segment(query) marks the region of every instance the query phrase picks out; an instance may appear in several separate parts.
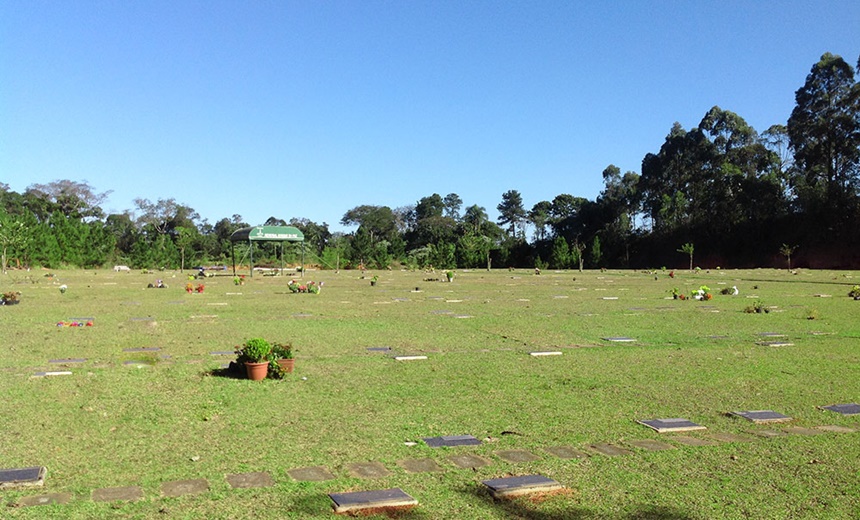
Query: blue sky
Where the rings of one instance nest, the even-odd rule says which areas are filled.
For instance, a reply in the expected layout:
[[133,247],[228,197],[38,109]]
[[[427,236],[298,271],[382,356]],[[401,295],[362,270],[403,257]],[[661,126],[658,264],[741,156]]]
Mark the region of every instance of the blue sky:
[[0,0],[0,180],[21,193],[31,184],[66,179],[89,182],[98,192],[113,190],[103,208],[114,213],[133,208],[134,198],[175,198],[211,222],[240,213],[251,225],[277,218],[305,217],[343,231],[338,222],[347,210],[361,204],[405,206],[434,193],[458,193],[466,205],[479,204],[495,219],[502,193],[513,188],[522,193],[526,208],[564,192],[593,199],[602,189],[602,170],[610,164],[638,172],[645,153],[658,151],[673,122],[694,127],[714,104],[737,113],[760,132],[787,120],[794,105],[794,94],[824,51],[839,54],[854,66],[860,53],[860,1],[668,1],[664,2],[504,1],[78,1]]

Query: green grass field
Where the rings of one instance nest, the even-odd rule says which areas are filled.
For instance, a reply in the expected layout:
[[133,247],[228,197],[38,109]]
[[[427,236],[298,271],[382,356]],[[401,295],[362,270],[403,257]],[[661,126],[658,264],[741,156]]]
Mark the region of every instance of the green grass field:
[[[0,307],[3,338],[0,348],[0,468],[48,467],[44,488],[0,490],[2,518],[332,518],[330,493],[400,487],[421,502],[400,519],[572,519],[857,518],[860,513],[860,433],[796,434],[702,447],[686,446],[636,423],[636,419],[684,417],[709,428],[688,435],[703,439],[714,433],[750,434],[760,430],[835,425],[860,429],[860,416],[843,416],[817,408],[828,404],[860,402],[860,303],[845,296],[860,279],[858,272],[763,270],[657,273],[625,272],[459,271],[453,284],[424,280],[444,276],[415,272],[382,272],[375,288],[357,272],[306,272],[305,279],[326,283],[320,295],[289,294],[286,277],[255,277],[236,287],[228,275],[206,279],[203,294],[186,294],[184,274],[90,271],[10,273],[0,280],[2,291],[21,291],[21,304]],[[294,343],[297,370],[284,380],[257,383],[212,374],[232,356],[216,356],[254,336]],[[496,502],[479,482],[488,478],[541,473],[567,486],[565,492]],[[144,498],[129,502],[97,502],[90,497],[95,489],[139,485]],[[795,418],[786,425],[755,425],[726,412],[771,409]],[[175,498],[161,496],[163,482],[206,478],[209,491]],[[274,486],[232,490],[224,475],[268,471]],[[430,449],[422,437],[471,434],[485,441],[480,446]],[[349,463],[380,461],[392,475],[371,480],[350,476]],[[322,465],[337,478],[320,482],[296,482],[287,470]],[[12,508],[24,497],[49,493],[70,493],[68,504]],[[709,302],[667,300],[674,286],[688,293],[704,283],[716,294]],[[432,458],[443,471],[409,474],[397,462]],[[482,468],[460,469],[447,457],[468,452],[491,462]],[[612,458],[589,450],[593,443],[612,443],[635,452]],[[538,457],[533,462],[508,463],[497,455],[502,450],[526,450]],[[563,445],[591,454],[584,459],[560,459],[544,449]],[[630,446],[629,440],[664,440],[675,449],[652,452]],[[386,346],[395,354],[428,356],[428,360],[404,362],[367,348]],[[790,346],[760,346],[765,332],[781,333]],[[93,317],[93,327],[56,327],[57,321]],[[745,314],[744,308],[759,300],[770,308],[767,314]],[[70,370],[71,376],[32,377],[37,371]],[[561,356],[531,357],[529,351],[560,350]],[[633,337],[636,343],[613,343],[601,339],[614,336]],[[721,287],[739,288],[739,296],[718,295]],[[169,289],[144,288],[161,277]],[[65,365],[48,361],[69,358],[87,361]],[[156,352],[127,352],[123,349],[156,347]]]

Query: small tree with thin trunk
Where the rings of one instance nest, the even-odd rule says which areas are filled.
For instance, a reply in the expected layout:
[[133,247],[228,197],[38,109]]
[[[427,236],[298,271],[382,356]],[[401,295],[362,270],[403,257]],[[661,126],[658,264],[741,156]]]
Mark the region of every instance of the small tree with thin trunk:
[[693,265],[694,245],[693,243],[685,243],[682,247],[676,251],[684,253],[688,255],[690,259],[689,268],[691,272],[693,269]]
[[578,263],[579,272],[583,272],[584,256],[584,252],[586,248],[585,244],[579,243],[577,239],[570,249],[573,261]]
[[789,271],[791,268],[791,256],[798,247],[797,245],[793,246],[790,246],[786,244],[782,244],[780,248],[780,254],[786,257]]
[[5,274],[7,270],[8,258],[9,251],[23,248],[27,241],[27,229],[24,223],[16,220],[9,216],[0,214],[0,272]]

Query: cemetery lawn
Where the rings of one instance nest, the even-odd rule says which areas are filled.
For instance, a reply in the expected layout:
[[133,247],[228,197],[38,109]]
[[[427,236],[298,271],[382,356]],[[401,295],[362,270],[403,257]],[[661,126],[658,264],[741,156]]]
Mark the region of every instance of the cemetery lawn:
[[[860,507],[860,433],[791,434],[766,439],[755,432],[834,425],[860,430],[860,416],[843,416],[818,407],[860,401],[860,304],[846,295],[860,280],[859,272],[760,270],[691,272],[597,271],[458,271],[453,284],[426,280],[445,276],[415,272],[307,272],[304,279],[325,282],[320,295],[288,293],[288,277],[255,276],[239,287],[229,275],[206,279],[203,294],[186,294],[184,274],[98,271],[12,272],[0,279],[1,292],[21,291],[21,304],[0,307],[0,418],[0,469],[47,466],[48,474],[43,488],[0,490],[0,518],[333,518],[328,494],[400,487],[421,503],[400,519],[582,519],[856,518]],[[218,355],[253,337],[292,342],[296,351],[296,372],[281,381],[252,382],[212,374],[234,356]],[[493,501],[481,480],[538,473],[566,485],[564,491],[512,500]],[[690,447],[634,422],[654,418],[686,418],[709,429],[682,435],[702,439],[716,433],[742,434],[756,440]],[[172,499],[161,495],[163,482],[205,478],[209,490]],[[794,418],[788,423],[762,426],[727,414],[738,410],[773,410]],[[92,501],[94,489],[139,486],[144,498],[127,502]],[[274,486],[232,490],[226,475],[268,471]],[[470,434],[484,441],[480,446],[429,448],[421,438]],[[48,493],[70,493],[69,504],[12,508],[21,498]],[[349,463],[380,462],[391,474],[370,480],[350,476]],[[336,478],[320,482],[295,481],[287,471],[311,466],[324,466]],[[673,286],[688,294],[704,284],[715,296],[707,302],[671,300]],[[399,462],[430,457],[442,471],[409,474]],[[461,454],[480,455],[489,465],[461,470],[448,457]],[[610,458],[588,448],[595,443],[611,443],[634,453]],[[532,462],[508,463],[497,452],[524,449],[537,457]],[[561,459],[545,449],[563,445],[588,454],[586,459]],[[675,449],[649,452],[628,442],[647,439],[665,441]],[[743,310],[760,299],[770,312],[750,315]],[[92,318],[93,327],[56,326],[77,318]],[[31,377],[43,371],[72,371],[70,376]],[[427,360],[395,361],[393,355],[427,355]],[[720,288],[738,287],[738,296],[719,295]],[[533,351],[561,351],[561,355],[532,357]],[[168,289],[145,288],[162,277]],[[630,337],[634,342],[609,342],[607,337]],[[374,273],[381,278],[375,288],[368,281]]]

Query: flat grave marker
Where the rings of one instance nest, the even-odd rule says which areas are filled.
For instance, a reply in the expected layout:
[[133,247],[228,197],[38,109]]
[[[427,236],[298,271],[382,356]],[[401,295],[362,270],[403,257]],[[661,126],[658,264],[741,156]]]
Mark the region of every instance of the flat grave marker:
[[486,486],[494,498],[500,498],[518,496],[532,493],[553,491],[563,488],[561,484],[554,480],[542,475],[529,475],[485,480],[481,483]]
[[719,445],[717,441],[712,440],[686,436],[673,436],[670,438],[674,441],[684,445],[696,447],[711,446]]
[[296,468],[287,471],[291,478],[297,481],[304,481],[317,482],[330,480],[334,480],[335,476],[326,468],[321,466]]
[[44,485],[44,480],[47,474],[47,468],[43,466],[37,466],[35,467],[0,469],[0,489],[20,487],[38,487]]
[[778,437],[787,436],[787,433],[781,430],[766,429],[762,430],[756,430],[749,432],[760,437],[767,438],[773,438]]
[[729,412],[734,416],[743,418],[757,424],[774,423],[786,422],[794,420],[790,417],[771,410],[752,410],[750,411],[737,411]]
[[642,440],[633,440],[626,442],[632,446],[649,451],[660,451],[674,449],[674,446],[660,441],[649,439],[644,439]]
[[47,362],[53,364],[79,364],[84,363],[88,360],[84,358],[69,358],[65,359],[52,359]]
[[430,447],[434,448],[441,447],[470,446],[471,445],[480,445],[482,441],[471,435],[454,435],[450,436],[444,436],[423,438],[424,442]]
[[378,462],[360,462],[356,463],[349,463],[346,466],[351,476],[359,478],[369,479],[386,477],[392,474],[385,466]]
[[189,480],[170,481],[162,483],[161,489],[164,496],[169,497],[177,497],[192,494],[197,494],[205,492],[209,490],[209,485],[207,479],[191,479]]
[[335,513],[348,513],[358,511],[365,509],[396,508],[412,507],[418,504],[418,501],[399,488],[390,488],[390,489],[344,493],[332,493],[328,495],[333,502],[333,508]]
[[838,413],[844,415],[856,415],[860,414],[860,404],[854,403],[847,403],[845,404],[838,404],[825,406],[821,407],[822,409]]
[[854,433],[858,431],[858,430],[848,427],[836,425],[823,425],[815,427],[818,429],[824,431],[838,433]]
[[137,486],[131,486],[127,487],[117,487],[96,489],[92,491],[92,500],[98,502],[127,501],[133,501],[142,499],[144,495],[141,487]]
[[458,455],[452,455],[447,458],[458,467],[464,469],[471,469],[488,466],[492,462],[480,456],[469,454],[462,454]]
[[750,437],[731,433],[723,432],[716,432],[709,435],[712,438],[719,441],[727,443],[748,442],[753,442],[757,439]]
[[784,428],[787,433],[797,435],[805,435],[807,436],[823,434],[827,432],[821,430],[803,427],[797,426],[791,426]]
[[613,342],[634,342],[637,340],[636,339],[628,337],[603,337],[602,339],[606,341]]
[[540,357],[551,356],[562,355],[562,351],[535,351],[533,352],[529,352],[529,355],[535,357]]
[[504,450],[495,452],[495,455],[507,462],[512,463],[525,463],[540,460],[540,457],[526,450],[518,450]]
[[153,352],[157,352],[162,349],[159,347],[141,347],[139,348],[126,348],[121,351],[123,352],[130,353]]
[[771,332],[763,332],[758,334],[759,337],[774,338],[779,338],[786,337],[786,335],[781,333]]
[[610,443],[597,443],[595,444],[589,445],[589,448],[603,455],[610,456],[618,456],[629,455],[633,453],[632,451],[616,446]]
[[40,371],[42,372],[37,372],[32,375],[33,378],[46,377],[61,376],[72,375],[72,371]]
[[544,448],[545,451],[559,458],[564,459],[576,459],[587,458],[588,454],[579,451],[567,446],[554,446],[550,447]]
[[421,458],[417,459],[406,459],[397,461],[397,465],[409,473],[414,473],[437,472],[443,471],[443,468],[437,464],[435,460],[431,458]]
[[761,346],[778,347],[782,347],[793,346],[795,343],[784,341],[760,341],[756,343]]
[[227,474],[225,478],[232,489],[244,488],[260,488],[273,486],[275,483],[271,476],[268,472],[249,472],[251,473]]
[[665,419],[637,420],[636,422],[653,429],[659,433],[674,432],[680,432],[702,430],[707,429],[705,427],[683,418],[667,418]]
[[395,356],[394,359],[398,361],[409,361],[424,360],[428,359],[427,356],[419,355],[413,355],[411,356]]
[[391,347],[367,347],[366,351],[373,352],[389,352],[392,350]]
[[51,493],[51,494],[23,497],[18,501],[17,505],[24,507],[49,505],[62,504],[66,504],[71,500],[72,496],[70,493]]

